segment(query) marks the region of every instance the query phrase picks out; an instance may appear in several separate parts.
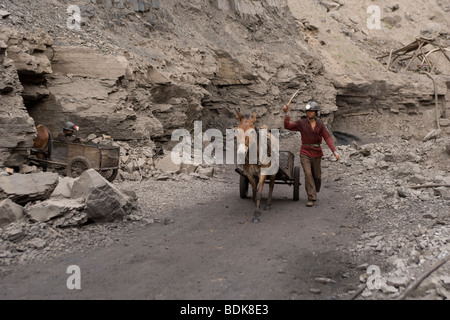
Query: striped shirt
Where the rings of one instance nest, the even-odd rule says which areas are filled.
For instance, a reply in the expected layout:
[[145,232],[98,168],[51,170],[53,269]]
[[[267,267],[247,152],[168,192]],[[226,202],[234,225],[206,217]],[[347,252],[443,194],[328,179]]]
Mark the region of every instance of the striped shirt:
[[284,121],[284,128],[293,131],[299,131],[301,134],[301,139],[302,145],[300,150],[300,154],[303,154],[314,158],[323,156],[323,152],[320,146],[323,138],[333,153],[336,150],[331,137],[324,123],[316,118],[316,125],[313,131],[311,124],[308,119],[304,118],[291,123],[289,116],[285,116]]

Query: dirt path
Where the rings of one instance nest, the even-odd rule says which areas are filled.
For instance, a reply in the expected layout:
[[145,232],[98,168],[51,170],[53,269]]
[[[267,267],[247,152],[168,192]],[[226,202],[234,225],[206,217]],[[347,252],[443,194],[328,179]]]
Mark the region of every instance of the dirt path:
[[[361,261],[353,261],[342,252],[354,232],[348,213],[350,208],[343,201],[338,184],[334,179],[325,179],[316,207],[305,208],[305,193],[302,184],[299,202],[292,201],[292,187],[277,184],[274,193],[274,199],[271,211],[263,211],[260,223],[251,223],[253,207],[250,199],[240,199],[238,192],[238,179],[236,174],[228,180],[217,184],[217,201],[200,202],[196,205],[164,214],[174,221],[168,225],[156,224],[138,228],[135,232],[121,235],[115,245],[104,248],[98,248],[48,261],[18,268],[12,273],[0,278],[0,298],[5,299],[280,299],[348,299],[358,283],[359,272],[355,268]],[[70,275],[65,272],[69,265],[78,265],[81,271],[81,290],[69,290],[65,284]],[[333,282],[325,285],[314,280],[318,277],[330,278]],[[205,188],[212,187],[205,183]]]

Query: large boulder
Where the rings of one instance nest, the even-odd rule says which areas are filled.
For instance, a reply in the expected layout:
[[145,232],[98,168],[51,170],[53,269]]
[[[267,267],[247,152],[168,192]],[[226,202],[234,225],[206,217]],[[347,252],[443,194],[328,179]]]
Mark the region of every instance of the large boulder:
[[40,172],[41,173],[27,174],[14,174],[10,176],[0,176],[0,200],[6,199],[8,198],[18,204],[24,205],[29,202],[39,200],[44,200],[48,199],[58,184],[58,173]]
[[133,204],[130,197],[124,194],[113,185],[101,176],[98,172],[93,169],[88,170],[83,172],[81,176],[74,182],[71,193],[71,199],[84,198],[86,206],[84,212],[86,212],[89,219],[95,222],[107,222],[119,219],[130,214],[133,208]]
[[82,211],[85,207],[84,202],[79,199],[63,199],[51,198],[51,199],[26,207],[25,210],[31,221],[38,222],[48,222],[52,220],[58,219],[56,226],[65,227],[81,225],[87,222],[87,214]]
[[71,190],[74,182],[76,179],[69,177],[59,177],[59,182],[57,186],[51,195],[51,197],[60,198],[70,198],[71,194]]
[[155,167],[157,169],[167,173],[179,173],[181,169],[181,164],[175,164],[172,159],[171,153],[166,154],[163,158],[159,160]]
[[1,201],[0,202],[0,227],[4,226],[12,222],[14,222],[20,220],[24,217],[24,211],[22,206],[18,205],[11,200],[10,199],[6,199]]

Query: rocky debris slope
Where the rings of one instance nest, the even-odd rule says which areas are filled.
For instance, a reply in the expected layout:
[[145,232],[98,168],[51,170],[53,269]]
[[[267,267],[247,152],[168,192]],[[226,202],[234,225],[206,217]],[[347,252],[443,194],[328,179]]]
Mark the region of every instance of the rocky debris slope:
[[78,233],[73,227],[80,227],[89,222],[111,222],[124,219],[137,209],[137,198],[134,192],[121,191],[102,177],[99,173],[91,169],[86,171],[78,179],[68,178],[59,178],[57,173],[40,173],[4,175],[0,176],[0,254],[2,266],[9,265],[12,257],[18,256],[20,258],[22,252],[33,249],[39,250],[47,247],[47,238],[64,237],[55,229],[73,228],[68,234]]
[[[359,298],[368,299],[394,299],[401,295],[409,284],[438,261],[448,256],[450,251],[450,155],[447,150],[450,144],[449,136],[442,136],[428,141],[409,140],[400,138],[392,138],[388,141],[360,145],[356,143],[338,148],[342,154],[342,162],[333,162],[325,169],[330,176],[326,178],[338,180],[343,193],[354,200],[353,214],[360,223],[362,234],[353,247],[346,249],[349,255],[360,258],[362,271],[361,281],[364,286],[370,276],[366,272],[369,265],[378,265],[381,272],[381,287],[377,289],[366,289]],[[450,295],[448,279],[450,271],[450,264],[447,263],[427,278],[409,298],[422,299],[449,299]]]
[[209,128],[225,129],[235,125],[234,107],[241,108],[243,112],[256,111],[260,117],[280,127],[279,108],[297,88],[303,89],[297,101],[303,103],[320,96],[323,115],[336,111],[334,88],[319,59],[307,46],[285,0],[255,2],[246,0],[181,2],[173,0],[161,2],[155,1],[80,1],[81,18],[78,31],[67,26],[69,2],[64,1],[29,2],[26,9],[19,1],[5,2],[2,6],[9,14],[0,19],[2,52],[6,52],[16,66],[19,79],[14,87],[24,86],[20,91],[27,110],[36,123],[45,123],[55,135],[68,119],[81,127],[80,135],[84,138],[91,134],[112,136],[115,140],[138,141],[143,145],[150,141],[167,142],[173,130],[181,128],[192,130],[194,120],[202,119],[205,130]]
[[[402,70],[407,66],[407,60],[401,61],[401,70],[388,71],[388,58],[390,50],[396,50],[411,43],[419,36],[433,37],[443,47],[450,47],[450,37],[448,32],[450,23],[449,6],[443,1],[433,1],[421,2],[399,0],[391,4],[376,2],[362,2],[357,0],[341,1],[319,1],[313,0],[301,1],[289,0],[288,4],[293,15],[301,29],[308,44],[320,57],[326,73],[333,75],[333,85],[336,91],[336,103],[338,110],[334,115],[333,125],[341,126],[345,133],[353,127],[344,123],[349,119],[344,117],[349,114],[356,116],[371,113],[378,115],[393,113],[398,114],[407,119],[412,115],[425,115],[424,123],[429,126],[433,123],[432,119],[427,119],[427,115],[434,111],[434,90],[433,81],[416,70],[421,63],[420,59],[415,59],[407,71]],[[428,57],[436,68],[431,74],[435,78],[437,92],[442,118],[448,117],[450,96],[450,61],[441,53],[432,53]],[[401,128],[415,130],[415,126],[404,121]],[[379,18],[379,26],[373,26],[374,20]],[[429,46],[424,46],[424,53],[433,48]],[[365,130],[373,128],[367,124]],[[377,58],[383,55],[387,56],[382,59]],[[359,132],[349,132],[355,135]],[[385,132],[378,129],[378,133]]]

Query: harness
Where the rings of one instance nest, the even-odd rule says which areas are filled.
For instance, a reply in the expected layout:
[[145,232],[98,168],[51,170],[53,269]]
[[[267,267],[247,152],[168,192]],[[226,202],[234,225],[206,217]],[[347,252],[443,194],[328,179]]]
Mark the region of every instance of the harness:
[[[260,158],[259,153],[259,145],[260,129],[264,129],[266,128],[262,128],[258,127],[259,128],[254,128],[254,129],[256,133],[256,137],[257,153],[257,165],[260,166],[261,166]],[[271,155],[271,142],[268,134],[268,143],[267,152],[270,157]],[[245,162],[248,163],[249,163],[249,152],[247,152],[245,156]],[[249,149],[251,147],[247,145],[246,145]]]

